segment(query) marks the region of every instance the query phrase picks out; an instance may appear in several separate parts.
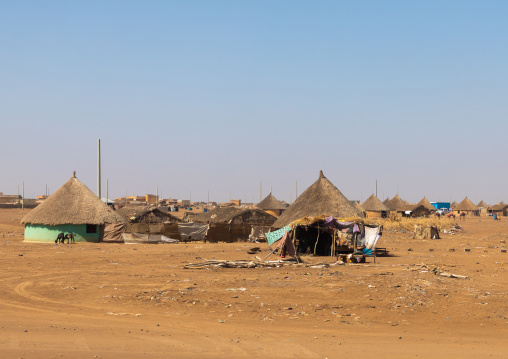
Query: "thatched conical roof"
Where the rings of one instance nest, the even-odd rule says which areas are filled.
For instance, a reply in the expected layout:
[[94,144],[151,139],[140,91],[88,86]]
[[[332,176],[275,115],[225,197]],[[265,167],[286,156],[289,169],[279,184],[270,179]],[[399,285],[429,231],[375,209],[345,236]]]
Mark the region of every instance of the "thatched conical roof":
[[360,213],[364,214],[365,210],[363,208],[358,202],[354,202],[353,205]]
[[455,201],[454,201],[450,204],[451,208],[454,208],[459,204]]
[[365,201],[365,202],[361,204],[361,206],[365,211],[376,212],[389,211],[390,209],[385,205],[373,194]]
[[321,170],[320,175],[317,181],[305,190],[296,200],[278,219],[273,226],[281,228],[296,220],[306,217],[329,216],[333,216],[337,218],[358,217],[363,217],[362,213],[356,209],[346,197],[324,176]]
[[85,185],[76,178],[74,173],[73,177],[50,196],[41,204],[32,210],[22,219],[21,223],[28,223],[55,226],[53,225],[74,224],[89,224],[100,225],[106,223],[114,223],[125,222],[123,218],[119,214],[104,203]]
[[390,210],[395,211],[400,207],[406,204],[408,204],[397,195],[393,197],[386,205]]
[[387,206],[388,202],[389,204],[390,199],[388,196],[382,203],[386,206]]
[[422,205],[428,210],[433,212],[436,211],[436,208],[424,197],[421,201],[416,204],[418,205]]
[[281,210],[286,208],[282,202],[278,200],[271,193],[260,202],[256,204],[256,207],[260,209],[267,210]]
[[194,222],[203,223],[228,223],[234,219],[239,216],[243,217],[250,214],[257,217],[262,218],[266,221],[274,223],[276,217],[268,213],[263,210],[256,208],[248,208],[240,207],[234,206],[236,207],[221,207],[210,210],[211,211],[195,214],[192,218]]
[[130,221],[128,220],[134,221],[145,216],[151,216],[162,218],[162,222],[167,222],[171,223],[180,222],[184,221],[173,215],[169,212],[157,207],[143,206],[127,206],[120,209],[116,212],[123,216],[125,220]]
[[466,197],[466,198],[455,207],[453,209],[457,211],[477,211],[479,210],[477,206],[473,203]]
[[483,200],[477,204],[477,207],[482,208],[487,208],[489,207]]

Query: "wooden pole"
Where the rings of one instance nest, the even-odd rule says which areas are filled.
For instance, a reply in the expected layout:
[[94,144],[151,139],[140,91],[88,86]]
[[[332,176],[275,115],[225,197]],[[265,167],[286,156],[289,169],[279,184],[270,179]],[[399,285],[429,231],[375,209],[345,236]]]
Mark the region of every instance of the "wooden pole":
[[101,154],[100,143],[100,139],[98,139],[97,148],[97,193],[98,198],[101,199]]

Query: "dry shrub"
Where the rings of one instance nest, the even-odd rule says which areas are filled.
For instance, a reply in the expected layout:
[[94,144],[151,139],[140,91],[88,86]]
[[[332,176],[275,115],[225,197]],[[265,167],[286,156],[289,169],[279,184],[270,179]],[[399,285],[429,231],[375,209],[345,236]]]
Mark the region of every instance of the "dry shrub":
[[444,229],[449,229],[455,226],[456,224],[455,220],[445,217],[441,217],[440,219],[436,217],[424,218],[400,218],[400,217],[396,219],[369,219],[364,222],[368,223],[382,225],[385,231],[399,231],[404,230],[409,232],[413,232],[415,225],[420,225],[423,227],[433,226],[437,227],[440,232]]

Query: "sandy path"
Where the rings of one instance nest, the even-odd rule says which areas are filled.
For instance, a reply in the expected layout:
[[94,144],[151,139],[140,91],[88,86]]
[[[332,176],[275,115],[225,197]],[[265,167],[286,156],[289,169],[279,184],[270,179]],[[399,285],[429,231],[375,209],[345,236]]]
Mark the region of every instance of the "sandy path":
[[[385,233],[383,244],[395,255],[362,265],[327,268],[290,267],[267,269],[184,270],[183,264],[208,259],[250,259],[246,243],[228,244],[127,245],[82,243],[71,245],[31,244],[22,242],[21,210],[0,210],[0,357],[5,358],[149,358],[219,358],[275,357],[280,358],[335,358],[360,354],[368,358],[446,357],[451,358],[506,357],[508,319],[506,267],[507,254],[500,251],[508,238],[508,220],[495,222],[487,219],[465,221],[463,233],[438,240],[414,241],[405,233]],[[417,265],[439,265],[439,268],[456,274],[465,275],[470,279],[443,278]],[[321,259],[307,258],[313,263]]]

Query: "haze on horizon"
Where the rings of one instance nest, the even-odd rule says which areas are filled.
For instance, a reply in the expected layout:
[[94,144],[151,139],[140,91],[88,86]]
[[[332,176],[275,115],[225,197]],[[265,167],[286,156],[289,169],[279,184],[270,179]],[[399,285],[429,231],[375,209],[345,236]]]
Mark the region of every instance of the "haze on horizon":
[[26,198],[44,194],[47,185],[52,193],[77,172],[77,178],[96,192],[97,138],[102,140],[102,195],[108,179],[110,198],[159,192],[164,197],[200,200],[228,201],[230,197],[258,203],[262,182],[264,198],[272,187],[274,196],[282,200],[294,200],[297,180],[299,195],[318,178],[320,169],[349,199],[364,200],[374,192],[377,179],[380,200],[398,193],[412,203],[422,198],[460,201],[467,196],[477,204],[481,199],[490,204],[508,200],[505,182],[508,172],[503,145],[507,134],[508,86],[508,3],[499,1],[318,1],[250,1],[107,1],[69,2],[5,1],[0,4],[0,30],[2,80],[0,86],[1,160],[0,192],[13,195],[24,181]]

